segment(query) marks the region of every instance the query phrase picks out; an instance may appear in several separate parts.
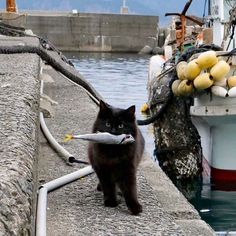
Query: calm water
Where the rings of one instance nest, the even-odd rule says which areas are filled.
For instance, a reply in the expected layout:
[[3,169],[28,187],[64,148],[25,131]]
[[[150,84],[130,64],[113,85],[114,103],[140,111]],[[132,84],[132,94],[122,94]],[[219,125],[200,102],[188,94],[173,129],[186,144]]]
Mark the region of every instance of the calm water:
[[[81,53],[76,55],[67,54],[67,57],[71,59],[76,68],[94,87],[99,92],[106,102],[114,106],[122,108],[127,108],[132,105],[136,105],[136,115],[137,119],[147,119],[140,111],[142,106],[147,100],[147,91],[146,87],[147,79],[149,56],[139,56],[135,54],[118,54],[102,53],[104,54],[96,53]],[[145,137],[146,143],[146,151],[153,156],[154,144],[151,127],[143,126],[140,128]]]
[[[108,103],[122,108],[126,108],[133,104],[136,105],[136,115],[138,119],[145,119],[145,116],[141,114],[140,109],[143,104],[147,101],[147,93],[146,86],[148,71],[149,56],[142,56],[134,54],[103,54],[81,53],[79,54],[67,54],[67,57],[71,59],[73,63],[76,67],[104,98]],[[206,181],[201,187],[201,191],[197,193],[195,198],[191,199],[191,203],[196,207],[203,219],[209,223],[216,231],[236,231],[236,192],[230,191],[213,191],[210,184]],[[146,148],[150,155],[152,156],[154,148],[154,142],[151,127],[141,126],[141,129],[145,137],[146,143]]]

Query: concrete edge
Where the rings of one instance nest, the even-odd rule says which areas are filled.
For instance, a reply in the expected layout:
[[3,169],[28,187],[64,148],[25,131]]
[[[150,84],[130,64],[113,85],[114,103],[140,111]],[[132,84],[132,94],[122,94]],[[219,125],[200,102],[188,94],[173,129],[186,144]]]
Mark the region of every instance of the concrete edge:
[[161,169],[158,164],[153,161],[146,153],[143,160],[141,164],[141,170],[150,186],[152,186],[153,190],[157,197],[160,204],[165,213],[171,215],[176,223],[183,231],[187,235],[207,235],[205,236],[215,235],[214,231],[206,222],[202,220],[199,214],[196,209],[192,206],[184,196],[177,188],[168,177]]

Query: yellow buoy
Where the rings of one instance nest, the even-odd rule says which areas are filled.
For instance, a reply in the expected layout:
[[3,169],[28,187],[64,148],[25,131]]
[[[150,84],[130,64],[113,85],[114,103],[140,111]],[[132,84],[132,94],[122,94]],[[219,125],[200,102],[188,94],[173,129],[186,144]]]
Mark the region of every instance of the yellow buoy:
[[210,73],[210,77],[211,75],[214,81],[218,81],[222,79],[227,75],[230,70],[230,66],[229,65],[226,61],[222,60],[220,61],[211,68]]
[[145,113],[149,111],[149,106],[146,102],[145,104],[143,104],[141,108],[141,112]]
[[219,86],[226,88],[227,86],[227,80],[228,79],[224,78],[223,79],[218,81],[214,81],[213,85],[216,86],[214,85]]
[[177,75],[180,80],[185,80],[186,78],[185,74],[185,70],[187,66],[187,62],[183,61],[182,61],[178,63],[176,67]]
[[174,95],[179,96],[180,95],[178,91],[178,87],[181,82],[181,80],[175,80],[172,84],[171,88]]
[[194,82],[194,87],[198,90],[203,90],[208,88],[212,86],[213,84],[213,80],[210,79],[210,74],[208,73],[203,73],[201,74],[194,79],[193,84]]
[[216,52],[214,51],[206,51],[208,52],[204,52],[200,54],[196,60],[196,61],[201,69],[207,69],[213,66],[218,62],[218,57],[217,59]]
[[230,76],[227,81],[228,87],[231,88],[236,86],[236,76]]
[[183,96],[192,94],[194,91],[194,89],[192,81],[188,80],[182,80],[179,85],[177,90],[179,94]]
[[201,73],[201,69],[198,64],[196,60],[197,59],[190,61],[187,65],[185,71],[185,75],[188,80],[193,80]]

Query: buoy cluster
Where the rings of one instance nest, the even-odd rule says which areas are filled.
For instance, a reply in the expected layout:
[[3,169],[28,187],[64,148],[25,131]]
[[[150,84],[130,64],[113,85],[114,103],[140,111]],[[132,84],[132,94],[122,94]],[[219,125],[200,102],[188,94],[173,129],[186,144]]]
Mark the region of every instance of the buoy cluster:
[[218,59],[215,51],[210,50],[202,53],[195,59],[188,62],[182,61],[177,64],[176,68],[178,79],[172,83],[172,92],[177,96],[185,96],[190,95],[196,92],[204,90],[210,88],[212,93],[217,96],[224,97],[236,97],[236,76],[232,75],[232,76],[227,77],[230,71],[230,65],[226,61],[222,59]]

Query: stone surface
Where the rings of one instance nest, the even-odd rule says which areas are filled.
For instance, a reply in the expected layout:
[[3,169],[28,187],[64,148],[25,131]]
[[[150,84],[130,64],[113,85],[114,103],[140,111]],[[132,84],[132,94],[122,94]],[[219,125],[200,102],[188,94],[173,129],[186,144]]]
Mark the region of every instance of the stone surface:
[[49,118],[51,118],[55,113],[54,109],[52,105],[56,105],[56,102],[54,101],[49,97],[43,94],[42,93],[40,100],[40,111],[43,112],[44,117]]
[[152,53],[152,49],[149,45],[145,45],[139,52],[139,54],[151,54]]
[[201,220],[192,220],[188,219],[190,220],[177,220],[176,222],[181,228],[186,236],[191,236],[195,235],[200,236],[205,236],[214,235],[214,234],[207,223]]
[[36,181],[35,164],[37,159],[38,149],[38,131],[39,125],[38,121],[39,101],[39,82],[38,78],[39,72],[39,58],[37,55],[25,54],[5,55],[1,54],[0,57],[0,235],[4,236],[25,235],[32,235],[34,224],[34,214],[36,191]]

